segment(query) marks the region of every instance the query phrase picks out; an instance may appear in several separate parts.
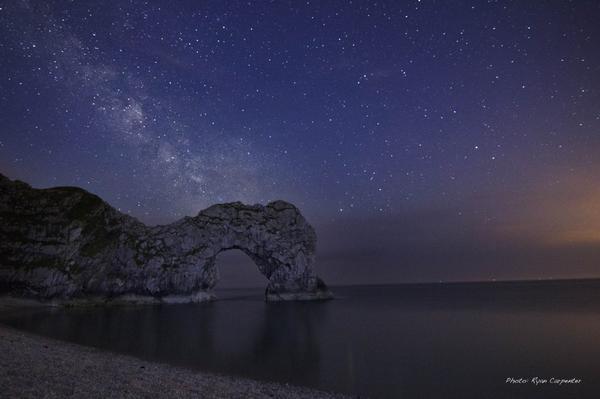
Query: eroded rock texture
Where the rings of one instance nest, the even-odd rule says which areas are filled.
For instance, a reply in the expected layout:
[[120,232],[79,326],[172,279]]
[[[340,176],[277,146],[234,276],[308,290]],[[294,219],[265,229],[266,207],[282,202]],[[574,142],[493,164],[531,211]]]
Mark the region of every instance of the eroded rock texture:
[[59,299],[95,298],[134,301],[148,300],[170,302],[202,301],[211,297],[210,290],[217,282],[216,256],[222,251],[235,248],[242,250],[255,262],[259,270],[268,280],[266,300],[324,299],[332,297],[325,285],[315,274],[314,265],[316,236],[314,231],[294,205],[277,200],[266,205],[245,205],[238,202],[211,206],[194,217],[187,217],[168,225],[149,227],[132,217],[122,214],[96,196],[82,189],[73,187],[59,187],[47,189],[34,189],[22,182],[10,180],[0,174],[0,289],[11,294],[42,299]]

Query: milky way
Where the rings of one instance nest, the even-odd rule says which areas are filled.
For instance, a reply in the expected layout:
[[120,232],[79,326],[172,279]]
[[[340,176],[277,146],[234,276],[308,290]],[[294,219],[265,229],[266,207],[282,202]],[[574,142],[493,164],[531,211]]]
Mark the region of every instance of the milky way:
[[552,2],[422,1],[174,2],[152,1],[103,2],[17,1],[0,3],[0,164],[2,173],[38,186],[78,185],[100,195],[114,206],[149,223],[164,223],[195,213],[213,203],[238,200],[249,203],[283,199],[296,203],[319,230],[323,276],[347,282],[364,279],[365,269],[373,281],[567,277],[598,275],[600,256],[600,32],[600,4],[594,1]]

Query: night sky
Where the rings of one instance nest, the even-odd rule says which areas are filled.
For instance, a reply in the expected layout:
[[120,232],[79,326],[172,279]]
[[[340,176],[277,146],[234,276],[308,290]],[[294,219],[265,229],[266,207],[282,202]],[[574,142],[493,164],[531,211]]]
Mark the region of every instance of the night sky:
[[[36,187],[77,185],[97,194],[117,208],[149,224],[168,223],[218,202],[264,203],[281,198],[296,204],[316,228],[319,236],[318,271],[329,284],[600,276],[600,22],[600,1],[378,1],[118,1],[21,1],[0,1],[0,171],[11,178],[24,180]],[[263,279],[253,267],[229,268],[229,264],[251,261],[223,253],[223,274],[233,286]]]

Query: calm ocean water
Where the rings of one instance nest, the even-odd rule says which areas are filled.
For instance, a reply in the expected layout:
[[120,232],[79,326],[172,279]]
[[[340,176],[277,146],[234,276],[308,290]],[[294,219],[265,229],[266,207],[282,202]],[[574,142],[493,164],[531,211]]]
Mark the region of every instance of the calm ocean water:
[[[341,287],[332,289],[339,299],[321,303],[264,303],[261,290],[231,290],[220,292],[221,300],[208,304],[38,310],[0,315],[0,322],[28,331],[64,340],[190,368],[307,386],[356,395],[381,398],[599,398],[600,391],[600,281],[583,282],[401,285]],[[506,378],[547,378],[547,384],[507,384]],[[582,383],[558,385],[549,383],[551,378],[579,378]]]

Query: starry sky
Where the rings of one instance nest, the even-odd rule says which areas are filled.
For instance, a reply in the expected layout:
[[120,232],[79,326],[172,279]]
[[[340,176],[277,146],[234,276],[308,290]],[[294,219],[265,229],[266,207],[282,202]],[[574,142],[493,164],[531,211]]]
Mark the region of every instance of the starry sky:
[[[168,223],[218,202],[264,203],[279,198],[295,203],[316,228],[319,236],[318,269],[329,284],[582,277],[600,276],[600,14],[599,1],[231,1],[0,1],[0,172],[38,187],[77,185],[97,194],[119,209],[149,224]],[[241,273],[228,265],[251,261],[223,253],[224,274],[233,285],[263,278],[250,266]]]

